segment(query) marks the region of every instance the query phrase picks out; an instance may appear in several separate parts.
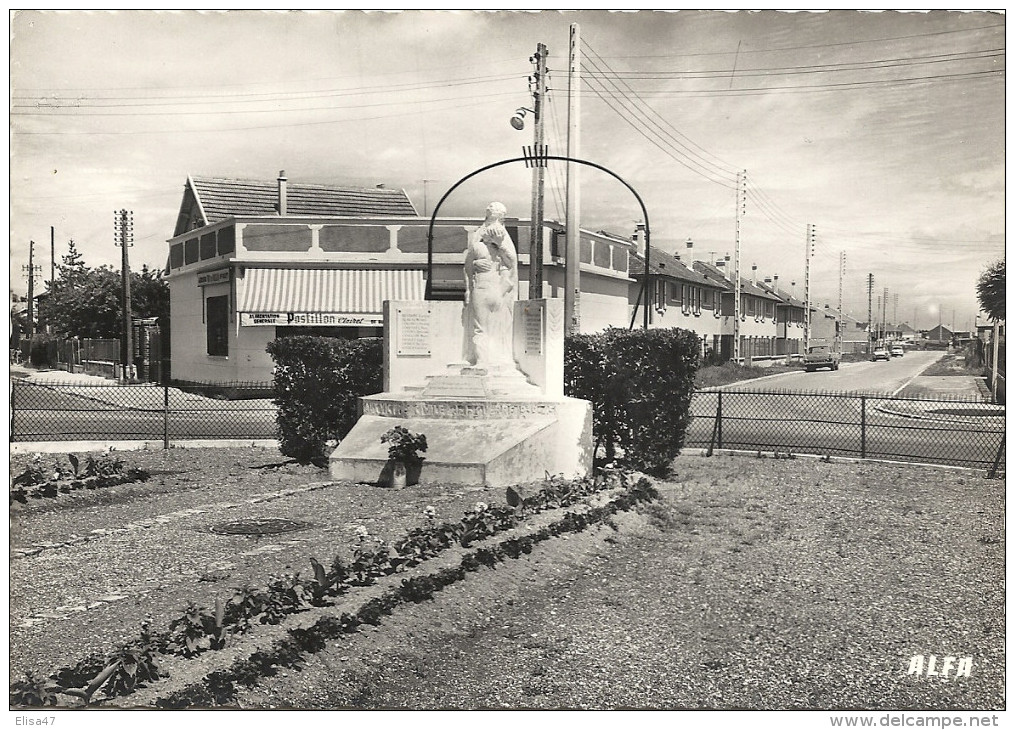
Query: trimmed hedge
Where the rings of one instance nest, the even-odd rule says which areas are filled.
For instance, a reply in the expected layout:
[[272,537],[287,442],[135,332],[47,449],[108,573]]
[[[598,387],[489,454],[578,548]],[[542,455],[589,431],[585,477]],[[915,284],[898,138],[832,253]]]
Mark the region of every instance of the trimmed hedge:
[[690,404],[694,388],[694,379],[699,363],[699,342],[694,332],[678,329],[629,330],[610,328],[599,334],[571,336],[565,340],[564,387],[566,395],[592,401],[596,451],[601,446],[605,448],[607,460],[614,461],[618,447],[623,450],[625,463],[634,468],[652,474],[664,474],[680,451],[690,419]]
[[358,417],[358,398],[380,392],[383,385],[382,341],[378,338],[347,340],[326,337],[295,336],[278,339],[268,344],[267,351],[275,361],[273,382],[275,403],[278,408],[277,427],[281,453],[302,462],[322,463],[326,456],[326,445],[329,440],[341,440],[354,426]]

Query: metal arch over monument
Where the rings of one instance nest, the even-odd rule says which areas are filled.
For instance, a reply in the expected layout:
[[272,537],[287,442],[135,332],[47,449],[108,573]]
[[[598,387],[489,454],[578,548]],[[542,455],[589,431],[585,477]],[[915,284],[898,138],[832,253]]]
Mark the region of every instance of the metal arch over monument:
[[[445,200],[459,187],[470,179],[490,169],[523,161],[528,166],[542,166],[549,160],[564,161],[591,167],[607,173],[625,186],[635,197],[642,211],[645,221],[644,227],[645,235],[645,261],[642,285],[632,316],[631,329],[637,313],[638,306],[642,306],[644,327],[647,329],[649,325],[648,293],[650,289],[651,274],[650,261],[650,229],[648,212],[643,200],[634,187],[618,174],[606,167],[591,161],[564,155],[551,155],[546,153],[545,148],[534,155],[507,159],[486,165],[471,172],[460,179],[446,191],[434,208],[429,224],[427,239],[427,277],[425,299],[431,301],[445,298],[435,291],[433,285],[433,231],[437,215]],[[456,290],[450,298],[458,299]]]
[[379,437],[397,424],[427,437],[428,447],[419,482],[504,486],[543,479],[547,473],[580,478],[592,467],[592,410],[589,402],[563,396],[564,311],[561,299],[517,300],[517,251],[503,222],[507,210],[499,203],[489,204],[484,223],[471,235],[465,258],[465,301],[388,301],[384,303],[384,392],[361,399],[362,416],[331,456],[329,468],[332,479],[379,482],[387,464],[387,450]]

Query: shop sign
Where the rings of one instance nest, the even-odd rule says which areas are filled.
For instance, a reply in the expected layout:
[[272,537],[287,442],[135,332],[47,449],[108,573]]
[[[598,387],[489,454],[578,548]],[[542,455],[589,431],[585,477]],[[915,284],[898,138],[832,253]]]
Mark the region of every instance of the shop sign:
[[200,287],[227,282],[231,279],[231,271],[228,267],[199,274],[197,278],[197,285]]
[[252,313],[240,312],[240,325],[245,326],[351,326],[375,327],[383,325],[383,316],[379,313],[342,313],[320,312],[292,312]]

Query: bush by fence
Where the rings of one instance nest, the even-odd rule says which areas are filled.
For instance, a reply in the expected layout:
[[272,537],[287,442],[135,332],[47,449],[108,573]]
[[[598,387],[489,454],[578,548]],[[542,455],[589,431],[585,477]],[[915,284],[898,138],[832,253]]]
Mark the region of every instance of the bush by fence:
[[565,391],[567,395],[592,401],[596,447],[604,446],[608,460],[614,460],[617,447],[622,448],[627,462],[635,468],[651,473],[664,472],[679,453],[690,418],[690,404],[694,388],[694,378],[699,362],[699,342],[693,332],[677,329],[625,330],[611,328],[599,334],[573,336],[565,340]]
[[383,384],[382,343],[380,339],[347,340],[324,337],[295,336],[282,338],[269,343],[267,350],[275,361],[274,396],[278,411],[277,419],[280,448],[283,454],[302,461],[319,461],[324,457],[326,442],[331,439],[343,439],[357,421],[357,398],[379,392]]

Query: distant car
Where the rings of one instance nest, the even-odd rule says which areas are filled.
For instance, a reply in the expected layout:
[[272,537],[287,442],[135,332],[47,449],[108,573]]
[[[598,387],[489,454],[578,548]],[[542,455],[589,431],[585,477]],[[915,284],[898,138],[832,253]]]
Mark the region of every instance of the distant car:
[[833,371],[838,370],[841,358],[841,354],[828,345],[815,345],[809,347],[804,358],[805,371],[811,372],[821,368],[826,367]]
[[877,346],[874,350],[872,356],[872,361],[876,361],[881,360],[890,361],[890,355],[887,349],[882,346]]
[[900,345],[894,345],[891,349],[891,353],[890,353],[892,357],[900,357],[904,356],[904,348]]

